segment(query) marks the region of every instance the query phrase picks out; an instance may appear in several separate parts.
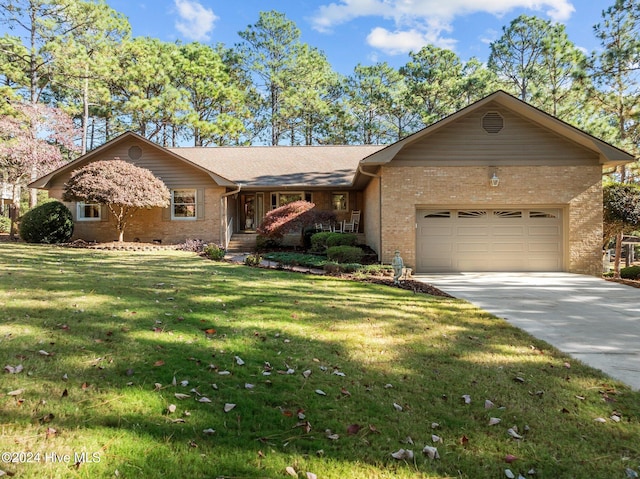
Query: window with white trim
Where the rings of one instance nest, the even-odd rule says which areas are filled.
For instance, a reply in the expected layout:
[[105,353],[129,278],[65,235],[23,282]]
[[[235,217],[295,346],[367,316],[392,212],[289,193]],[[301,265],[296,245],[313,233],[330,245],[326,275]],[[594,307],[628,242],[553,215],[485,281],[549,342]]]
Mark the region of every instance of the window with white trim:
[[278,192],[271,194],[271,209],[274,209],[296,201],[304,200],[305,201],[312,202],[312,194],[309,192]]
[[77,214],[76,216],[78,221],[101,221],[101,204],[93,203],[77,202]]
[[197,220],[197,211],[198,207],[197,202],[197,190],[195,189],[178,189],[172,190],[171,201],[171,220]]
[[332,195],[332,209],[336,211],[347,211],[349,202],[349,197],[347,192],[333,192]]

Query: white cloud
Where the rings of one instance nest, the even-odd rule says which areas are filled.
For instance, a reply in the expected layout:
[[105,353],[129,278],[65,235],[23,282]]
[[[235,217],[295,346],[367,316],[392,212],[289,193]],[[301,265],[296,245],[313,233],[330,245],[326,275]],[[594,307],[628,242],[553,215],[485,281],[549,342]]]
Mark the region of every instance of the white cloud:
[[396,31],[392,32],[381,27],[376,27],[371,31],[367,37],[367,43],[371,46],[381,50],[390,55],[397,55],[406,53],[410,51],[417,52],[425,45],[432,44],[442,48],[452,49],[456,42],[454,39],[436,38],[430,37],[429,33],[420,31],[413,29],[402,31]]
[[211,9],[207,9],[195,0],[173,0],[179,17],[175,24],[176,29],[188,39],[196,41],[205,41],[210,39],[209,33],[213,30],[215,22],[218,18]]
[[373,28],[366,39],[373,48],[378,48],[392,54],[406,53],[429,42],[443,48],[450,48],[456,41],[443,35],[452,31],[452,23],[456,18],[476,13],[486,13],[501,17],[513,9],[528,9],[536,13],[547,15],[551,20],[557,22],[566,21],[575,10],[570,0],[337,0],[336,2],[321,6],[312,21],[315,29],[324,32],[330,31],[334,27],[360,17],[375,17],[392,20],[396,27],[393,32],[381,27]]

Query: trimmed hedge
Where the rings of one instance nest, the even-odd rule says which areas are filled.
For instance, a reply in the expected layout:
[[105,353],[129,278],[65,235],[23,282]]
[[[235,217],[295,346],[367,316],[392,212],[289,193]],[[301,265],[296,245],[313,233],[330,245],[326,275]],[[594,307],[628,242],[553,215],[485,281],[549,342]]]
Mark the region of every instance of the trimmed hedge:
[[72,215],[68,208],[59,201],[51,201],[38,206],[29,211],[21,218],[19,234],[24,241],[31,243],[43,243],[48,244],[68,242],[73,233],[74,227]]
[[327,249],[327,258],[331,261],[335,261],[339,263],[360,263],[364,255],[364,252],[361,248],[352,246],[332,246]]
[[639,278],[640,276],[640,266],[632,266],[628,267],[622,268],[620,270],[620,277],[624,279],[628,279],[635,280]]
[[312,235],[311,238],[311,250],[315,252],[323,253],[329,248],[335,246],[355,246],[357,239],[357,235],[348,233],[320,232]]

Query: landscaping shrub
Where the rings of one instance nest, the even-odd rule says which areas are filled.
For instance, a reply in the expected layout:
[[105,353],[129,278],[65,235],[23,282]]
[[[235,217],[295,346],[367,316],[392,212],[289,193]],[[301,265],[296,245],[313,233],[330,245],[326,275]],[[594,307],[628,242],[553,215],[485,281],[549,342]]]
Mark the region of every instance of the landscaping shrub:
[[336,274],[340,272],[340,265],[336,262],[328,262],[324,264],[323,269],[325,271],[330,274]]
[[338,246],[355,246],[357,239],[357,235],[348,233],[320,232],[312,235],[311,238],[311,250],[315,252],[324,253],[329,247]]
[[275,249],[279,249],[281,246],[281,241],[278,239],[272,238],[262,235],[258,235],[256,239],[256,249],[259,251],[265,251]]
[[629,279],[634,280],[639,278],[640,276],[640,266],[631,266],[629,267],[621,268],[620,273],[620,277],[624,279]]
[[225,250],[217,245],[212,243],[206,246],[203,251],[206,256],[211,259],[218,261],[224,259],[225,254]]
[[363,266],[361,272],[368,274],[374,275],[391,276],[393,275],[393,269],[391,265],[386,264],[371,264]]
[[327,249],[327,258],[332,261],[335,261],[339,263],[359,263],[364,255],[362,248],[351,246],[333,246]]
[[9,217],[4,216],[0,216],[0,233],[9,233],[10,231],[11,221]]
[[261,264],[262,258],[260,255],[254,254],[253,255],[249,255],[245,258],[244,263],[245,265],[250,266],[257,266]]
[[363,267],[360,263],[346,263],[344,264],[340,264],[340,268],[341,272],[348,273],[353,273],[361,271]]
[[72,235],[74,227],[72,215],[68,208],[60,202],[56,201],[50,201],[34,208],[26,213],[21,219],[19,232],[22,239],[27,242],[32,243],[43,243],[47,244],[68,242]]
[[327,248],[335,246],[355,246],[357,241],[357,235],[349,233],[331,233],[326,242]]
[[329,232],[319,232],[311,235],[311,250],[315,252],[322,253],[326,252],[327,246],[327,241],[328,237],[335,233]]
[[327,262],[325,257],[316,255],[288,252],[272,252],[264,255],[264,258],[268,260],[273,261],[285,266],[301,266],[311,268],[323,268],[324,264]]

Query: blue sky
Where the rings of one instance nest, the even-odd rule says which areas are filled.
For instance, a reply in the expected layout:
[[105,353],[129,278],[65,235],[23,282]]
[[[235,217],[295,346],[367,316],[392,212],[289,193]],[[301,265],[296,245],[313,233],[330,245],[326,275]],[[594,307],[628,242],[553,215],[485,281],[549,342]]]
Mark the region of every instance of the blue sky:
[[383,60],[396,67],[406,64],[408,58],[407,53],[429,43],[453,50],[465,61],[474,56],[486,61],[489,54],[489,42],[499,38],[503,27],[520,14],[534,15],[565,24],[571,40],[579,47],[589,52],[599,47],[593,35],[593,25],[601,21],[601,12],[613,4],[615,0],[234,0],[106,0],[111,7],[127,16],[132,26],[134,36],[151,36],[167,41],[222,43],[230,47],[241,40],[237,33],[257,21],[260,11],[276,10],[282,12],[299,27],[303,41],[324,51],[335,70],[348,75],[358,63],[367,65]]

